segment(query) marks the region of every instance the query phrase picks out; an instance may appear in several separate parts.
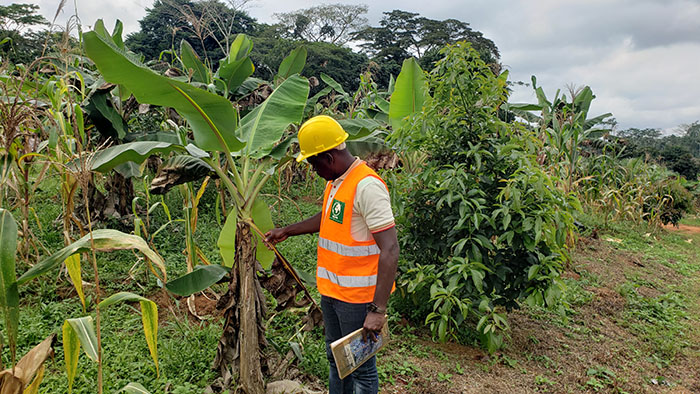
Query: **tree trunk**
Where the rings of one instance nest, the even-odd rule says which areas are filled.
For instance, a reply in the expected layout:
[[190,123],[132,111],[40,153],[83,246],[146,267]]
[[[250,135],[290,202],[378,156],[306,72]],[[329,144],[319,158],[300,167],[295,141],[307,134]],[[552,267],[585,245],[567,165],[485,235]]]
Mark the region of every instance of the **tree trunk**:
[[225,320],[222,335],[219,342],[213,367],[219,371],[223,380],[222,385],[225,389],[231,387],[232,380],[237,377],[236,382],[239,390],[247,394],[264,394],[264,385],[261,364],[262,350],[266,344],[262,323],[265,312],[265,303],[263,294],[256,275],[257,265],[255,254],[255,247],[250,227],[243,223],[238,223],[236,235],[236,250],[234,267],[231,272],[231,279],[227,293],[217,303],[217,309],[224,309],[224,316]]
[[94,220],[102,221],[111,218],[115,218],[119,219],[132,213],[132,208],[131,203],[134,197],[134,191],[132,179],[124,177],[115,171],[108,175],[104,187],[107,193],[103,194],[98,190],[93,178],[89,183],[87,192],[91,211],[91,215]]

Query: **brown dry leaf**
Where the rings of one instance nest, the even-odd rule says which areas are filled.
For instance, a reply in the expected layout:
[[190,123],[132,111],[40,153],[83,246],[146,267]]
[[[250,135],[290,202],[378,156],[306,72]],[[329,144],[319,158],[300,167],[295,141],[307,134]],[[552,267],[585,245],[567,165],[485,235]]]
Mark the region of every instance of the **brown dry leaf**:
[[322,312],[318,306],[313,303],[309,308],[306,316],[302,320],[305,324],[303,330],[306,331],[312,331],[315,327],[323,325],[323,316]]
[[0,394],[21,394],[27,385],[29,385],[47,358],[53,355],[53,344],[57,335],[52,334],[26,354],[17,364],[14,369],[10,369],[0,372]]

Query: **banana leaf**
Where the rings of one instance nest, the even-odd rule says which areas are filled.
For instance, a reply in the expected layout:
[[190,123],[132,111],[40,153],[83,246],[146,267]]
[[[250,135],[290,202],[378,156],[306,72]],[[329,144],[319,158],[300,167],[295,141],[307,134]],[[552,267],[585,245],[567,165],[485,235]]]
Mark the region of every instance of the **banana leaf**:
[[270,153],[274,146],[278,142],[289,125],[301,121],[304,109],[309,92],[309,85],[306,79],[298,75],[293,75],[284,81],[280,86],[275,89],[265,101],[256,107],[241,120],[239,139],[246,142],[245,154],[254,158],[260,158]]
[[[207,151],[221,151],[222,147],[217,137],[210,127],[209,120],[218,128],[229,150],[234,151],[240,150],[244,144],[233,135],[237,125],[237,116],[232,104],[225,98],[180,81],[157,74],[142,64],[138,59],[118,48],[110,36],[91,31],[83,34],[86,53],[95,64],[106,81],[123,85],[130,90],[139,102],[173,108],[189,122],[193,131],[196,145]],[[202,110],[194,107],[190,101],[177,90],[187,93]]]
[[427,80],[423,71],[414,57],[404,60],[401,71],[396,81],[394,91],[391,97],[390,104],[389,117],[392,127],[396,130],[401,128],[405,118],[414,113],[421,110],[427,94]]
[[307,50],[303,45],[291,51],[291,52],[288,56],[284,58],[279,67],[277,75],[274,79],[282,81],[295,74],[300,74],[306,64],[307,54]]

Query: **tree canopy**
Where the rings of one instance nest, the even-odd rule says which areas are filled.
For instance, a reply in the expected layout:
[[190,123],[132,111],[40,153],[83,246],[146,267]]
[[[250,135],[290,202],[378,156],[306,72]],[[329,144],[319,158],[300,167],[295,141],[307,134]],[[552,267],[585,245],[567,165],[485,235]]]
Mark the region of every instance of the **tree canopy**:
[[492,67],[498,64],[500,56],[498,49],[492,40],[485,38],[481,32],[471,29],[468,23],[454,19],[436,20],[423,17],[416,13],[399,10],[394,10],[389,12],[384,12],[384,16],[377,26],[365,28],[356,32],[353,36],[354,40],[361,42],[360,47],[375,61],[380,64],[386,74],[397,75],[404,59],[414,56],[418,58],[423,68],[431,68],[434,62],[441,57],[438,52],[443,46],[464,40],[469,42],[478,53],[483,61]]
[[682,125],[676,135],[670,135],[662,136],[661,130],[650,128],[642,129],[632,128],[618,132],[617,136],[626,149],[621,153],[625,157],[641,157],[658,162],[690,180],[696,180],[700,172],[700,120],[690,124]]
[[368,12],[368,5],[328,4],[321,5],[286,13],[280,13],[274,14],[286,33],[287,38],[300,39],[312,42],[326,42],[339,45],[344,45],[352,38],[352,34],[367,27],[367,18],[362,16]]
[[282,60],[293,49],[301,45],[305,46],[307,50],[307,62],[301,74],[307,77],[315,77],[320,80],[321,73],[327,74],[343,86],[347,91],[353,91],[357,89],[360,75],[370,62],[366,55],[354,52],[349,48],[325,42],[308,42],[301,40],[292,40],[281,37],[283,33],[275,26],[269,26],[263,29],[257,37],[251,37],[254,44],[250,56],[256,67],[255,75],[263,79],[272,80]]
[[181,40],[186,39],[197,53],[207,58],[211,62],[224,57],[228,50],[230,43],[231,36],[237,33],[253,33],[257,27],[255,20],[242,10],[232,8],[219,0],[192,1],[188,0],[156,0],[151,8],[147,9],[147,15],[139,21],[140,31],[130,34],[127,38],[126,43],[129,48],[135,52],[143,54],[148,59],[157,59],[163,50],[169,50],[179,46]]
[[27,64],[41,55],[42,50],[47,32],[44,30],[38,30],[32,29],[47,26],[49,23],[44,17],[39,14],[39,6],[32,4],[11,4],[7,6],[0,5],[0,58],[16,64],[21,63]]

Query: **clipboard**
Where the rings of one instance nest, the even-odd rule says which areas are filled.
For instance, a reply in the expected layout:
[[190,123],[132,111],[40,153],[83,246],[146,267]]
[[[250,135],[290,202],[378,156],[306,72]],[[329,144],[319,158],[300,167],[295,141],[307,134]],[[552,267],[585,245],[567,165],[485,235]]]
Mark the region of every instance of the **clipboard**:
[[337,368],[340,378],[343,379],[350,374],[373,356],[389,342],[389,334],[388,325],[386,322],[377,336],[377,342],[372,342],[369,338],[366,343],[362,341],[362,328],[358,329],[343,337],[335,341],[331,345],[331,349]]

